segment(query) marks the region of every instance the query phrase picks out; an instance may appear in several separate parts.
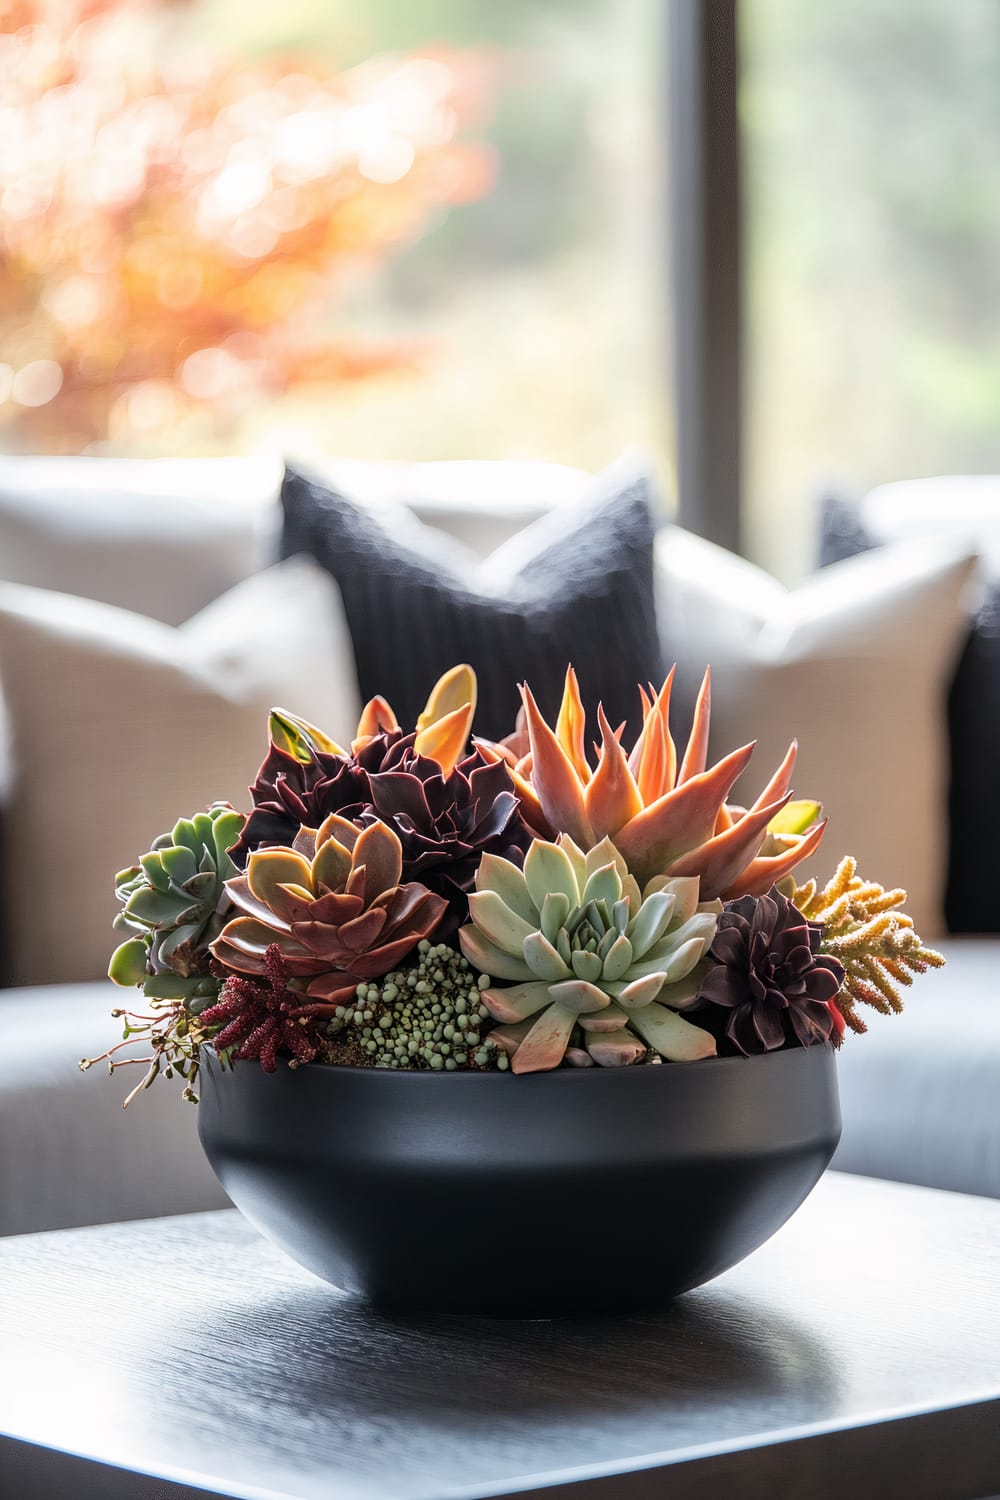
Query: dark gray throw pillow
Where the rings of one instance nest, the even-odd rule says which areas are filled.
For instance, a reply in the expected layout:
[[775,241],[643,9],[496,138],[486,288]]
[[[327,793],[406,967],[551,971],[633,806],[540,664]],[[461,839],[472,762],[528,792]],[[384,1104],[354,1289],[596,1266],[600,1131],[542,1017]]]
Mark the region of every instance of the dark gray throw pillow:
[[641,469],[620,463],[598,476],[579,502],[554,509],[482,560],[437,530],[423,525],[404,506],[356,504],[319,480],[287,467],[281,493],[283,512],[282,556],[309,553],[327,568],[339,585],[352,635],[361,697],[386,696],[404,725],[412,725],[438,675],[460,660],[471,663],[480,682],[476,732],[495,739],[511,731],[519,704],[517,683],[527,679],[545,715],[557,714],[567,662],[576,666],[589,715],[601,700],[613,726],[626,719],[635,730],[638,706],[637,682],[659,681],[662,669],[654,603],[651,481]]
[[[956,668],[948,696],[947,710],[950,760],[948,858],[945,893],[945,916],[950,931],[957,933],[991,933],[1000,931],[1000,909],[993,852],[1000,841],[1000,702],[1000,579],[989,579]],[[882,539],[871,532],[851,501],[830,495],[821,504],[820,567],[883,545]]]

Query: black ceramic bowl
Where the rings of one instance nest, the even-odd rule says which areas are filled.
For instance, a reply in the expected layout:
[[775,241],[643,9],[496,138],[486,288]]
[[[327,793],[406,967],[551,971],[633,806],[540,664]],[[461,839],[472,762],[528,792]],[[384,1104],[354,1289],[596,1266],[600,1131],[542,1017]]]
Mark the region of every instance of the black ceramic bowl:
[[765,1241],[800,1205],[827,1166],[841,1133],[835,1065],[830,1047],[816,1046],[757,1057],[621,1069],[569,1069],[519,1077],[501,1073],[437,1073],[313,1066],[267,1074],[254,1062],[223,1072],[212,1058],[202,1072],[199,1126],[203,1147],[224,1188],[253,1225],[317,1275],[387,1307],[527,1316],[651,1308],[723,1272]]

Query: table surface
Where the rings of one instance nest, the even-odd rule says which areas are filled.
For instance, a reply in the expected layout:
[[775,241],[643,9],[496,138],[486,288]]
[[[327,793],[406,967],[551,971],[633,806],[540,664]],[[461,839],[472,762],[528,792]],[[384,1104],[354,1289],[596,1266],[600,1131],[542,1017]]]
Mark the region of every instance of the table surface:
[[254,1500],[452,1500],[532,1494],[606,1500],[729,1496],[976,1497],[1000,1491],[1000,1202],[830,1173],[790,1223],[745,1263],[657,1315],[561,1322],[385,1316],[372,1312],[300,1270],[230,1211],[0,1240],[0,1495],[136,1500],[208,1493]]

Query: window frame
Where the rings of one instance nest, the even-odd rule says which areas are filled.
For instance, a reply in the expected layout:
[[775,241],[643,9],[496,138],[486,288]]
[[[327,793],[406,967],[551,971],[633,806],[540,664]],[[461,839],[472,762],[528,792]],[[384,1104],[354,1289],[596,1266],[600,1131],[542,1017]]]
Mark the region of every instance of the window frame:
[[739,75],[738,0],[672,0],[668,8],[667,61],[668,212],[671,267],[671,321],[672,385],[676,418],[678,517],[683,526],[734,552],[741,551],[742,277],[741,170],[737,104]]

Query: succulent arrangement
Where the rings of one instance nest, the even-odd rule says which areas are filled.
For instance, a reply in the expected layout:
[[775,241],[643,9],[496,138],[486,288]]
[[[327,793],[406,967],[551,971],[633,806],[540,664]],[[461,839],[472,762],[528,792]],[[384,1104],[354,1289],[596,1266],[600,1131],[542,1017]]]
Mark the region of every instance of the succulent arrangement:
[[117,878],[118,928],[128,934],[112,957],[109,974],[118,985],[142,990],[146,1010],[117,1009],[125,1037],[96,1063],[146,1065],[137,1093],[162,1073],[181,1076],[192,1099],[202,1050],[211,1046],[223,1066],[256,1061],[266,1070],[313,1065],[528,1074],[563,1068],[670,1065],[841,1042],[846,1030],[866,1029],[856,1009],[901,1010],[899,988],[944,959],[922,944],[901,907],[906,893],[863,880],[846,857],[827,886],[797,885],[793,872],[818,849],[826,828],[819,802],[792,799],[795,742],[749,807],[728,801],[753,754],[749,744],[709,763],[710,676],[705,674],[683,755],[678,754],[669,724],[673,671],[660,689],[640,687],[643,727],[630,751],[600,709],[592,761],[577,678],[570,666],[555,725],[547,723],[525,683],[518,724],[501,743],[473,738],[477,683],[469,666],[457,666],[439,680],[413,729],[404,729],[383,698],[370,701],[348,746],[284,709],[271,712],[268,749],[244,814],[222,803],[181,821]]

